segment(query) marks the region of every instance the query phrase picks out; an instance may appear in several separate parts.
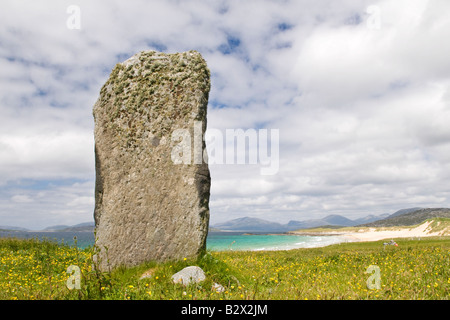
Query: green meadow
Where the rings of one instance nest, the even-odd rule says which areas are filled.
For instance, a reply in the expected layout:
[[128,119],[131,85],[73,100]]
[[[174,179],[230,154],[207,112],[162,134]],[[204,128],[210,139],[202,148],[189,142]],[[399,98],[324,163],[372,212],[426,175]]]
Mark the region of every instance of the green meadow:
[[[236,300],[270,299],[311,300],[323,299],[344,300],[375,299],[388,300],[409,299],[450,299],[450,237],[441,237],[418,240],[395,239],[399,246],[383,246],[384,241],[345,243],[318,248],[299,249],[284,251],[241,251],[207,252],[196,260],[186,259],[176,262],[148,263],[132,268],[119,268],[109,273],[98,272],[92,259],[96,248],[78,249],[74,246],[62,245],[51,241],[25,240],[6,238],[0,239],[0,299],[36,299],[40,300],[69,299],[101,299],[140,300],[144,299],[205,300],[229,299]],[[172,283],[171,276],[183,268],[191,265],[201,266],[207,276],[205,281],[187,286]],[[70,266],[77,266],[80,280],[78,284],[74,280],[76,274],[66,272]],[[377,276],[370,265],[379,270],[379,289],[375,285]],[[224,289],[218,292],[212,288],[215,283],[221,284]],[[141,279],[143,273],[150,275]]]

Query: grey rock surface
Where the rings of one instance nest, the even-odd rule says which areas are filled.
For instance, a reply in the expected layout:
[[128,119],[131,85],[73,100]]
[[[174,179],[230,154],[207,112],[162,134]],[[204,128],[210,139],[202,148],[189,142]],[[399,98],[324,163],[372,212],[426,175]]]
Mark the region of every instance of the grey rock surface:
[[172,281],[175,283],[179,283],[184,285],[188,285],[192,283],[198,283],[206,279],[205,273],[204,272],[200,267],[196,266],[190,266],[183,269],[176,273],[172,276]]
[[215,292],[220,293],[225,292],[225,288],[220,284],[216,283],[215,282],[212,286],[211,290]]
[[[100,268],[107,270],[121,265],[132,266],[147,261],[160,261],[175,260],[199,255],[205,248],[209,221],[210,174],[206,162],[174,163],[172,153],[178,142],[171,135],[176,129],[187,130],[193,136],[195,124],[204,133],[206,129],[206,116],[210,84],[210,74],[205,61],[199,53],[194,51],[172,54],[144,51],[115,66],[109,78],[101,90],[99,98],[94,106],[96,175],[95,208],[96,244],[100,250],[97,258]],[[205,151],[205,142],[201,139],[201,150]]]

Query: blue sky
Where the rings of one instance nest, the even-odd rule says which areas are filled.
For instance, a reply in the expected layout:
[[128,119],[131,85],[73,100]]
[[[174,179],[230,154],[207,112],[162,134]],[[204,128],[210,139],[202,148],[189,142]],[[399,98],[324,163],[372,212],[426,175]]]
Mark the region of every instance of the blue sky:
[[[257,165],[212,165],[211,222],[215,223],[234,218],[249,216],[282,222],[323,217],[329,214],[341,214],[350,218],[395,211],[402,208],[419,206],[450,207],[450,90],[450,43],[443,40],[450,38],[449,2],[444,0],[352,1],[130,1],[24,1],[2,0],[0,10],[0,225],[13,225],[35,229],[57,224],[73,224],[93,220],[95,174],[92,108],[114,65],[143,50],[159,50],[167,53],[198,50],[207,61],[212,75],[212,85],[208,115],[208,127],[221,130],[243,128],[279,129],[280,135],[280,168],[275,176],[262,176]],[[72,5],[80,7],[80,29],[69,29],[67,8]]]

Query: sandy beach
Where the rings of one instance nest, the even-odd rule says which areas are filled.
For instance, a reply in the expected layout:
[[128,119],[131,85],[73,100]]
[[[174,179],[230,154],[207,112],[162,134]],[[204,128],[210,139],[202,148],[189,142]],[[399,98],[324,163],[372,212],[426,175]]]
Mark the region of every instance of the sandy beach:
[[[315,232],[314,235],[327,235],[340,236],[347,239],[349,241],[375,241],[387,239],[402,238],[418,238],[434,236],[439,236],[450,235],[450,231],[448,227],[438,231],[433,232],[431,227],[432,221],[427,221],[417,226],[414,226],[410,228],[406,227],[396,227],[374,228],[359,228],[361,229],[353,228],[340,231],[329,231]],[[295,234],[307,234],[307,232],[303,232],[295,232]]]
[[398,228],[398,230],[385,230],[377,228],[371,228],[359,231],[346,234],[342,235],[350,240],[355,241],[376,241],[385,239],[402,238],[417,238],[433,236],[437,236],[441,235],[441,232],[433,232],[428,228],[432,221],[428,221],[416,227],[408,229],[409,228]]

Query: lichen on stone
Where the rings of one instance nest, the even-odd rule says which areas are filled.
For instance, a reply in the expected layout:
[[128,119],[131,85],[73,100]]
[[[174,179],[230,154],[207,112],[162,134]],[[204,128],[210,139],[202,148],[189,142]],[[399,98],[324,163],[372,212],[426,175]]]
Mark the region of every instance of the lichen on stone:
[[[122,63],[118,63],[113,70],[110,77],[101,90],[101,101],[109,101],[110,105],[105,110],[109,115],[109,122],[108,127],[113,127],[122,132],[121,136],[127,140],[126,145],[132,147],[136,144],[136,140],[144,138],[138,134],[142,132],[143,126],[149,126],[153,128],[152,133],[159,136],[164,136],[171,132],[173,121],[180,115],[185,116],[191,112],[195,113],[195,118],[199,119],[203,117],[204,110],[200,107],[193,111],[192,107],[203,102],[197,100],[210,90],[210,72],[205,61],[197,51],[191,51],[182,53],[164,54],[153,51],[144,51]],[[137,121],[137,119],[144,119],[147,121]]]

